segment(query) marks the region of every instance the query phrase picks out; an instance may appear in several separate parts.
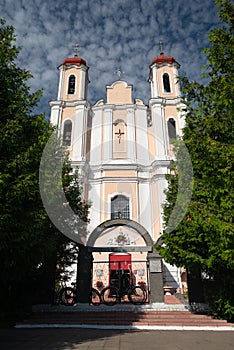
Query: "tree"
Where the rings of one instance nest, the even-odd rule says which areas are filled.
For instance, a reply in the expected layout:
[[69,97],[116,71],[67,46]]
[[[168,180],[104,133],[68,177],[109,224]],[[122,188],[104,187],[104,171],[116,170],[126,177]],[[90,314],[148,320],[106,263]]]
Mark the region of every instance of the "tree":
[[[74,256],[74,245],[69,245],[69,239],[62,235],[51,222],[44,208],[41,198],[39,186],[39,168],[44,148],[52,134],[53,130],[44,115],[34,115],[33,111],[41,97],[42,91],[31,93],[27,83],[31,75],[28,71],[17,66],[16,61],[20,49],[15,46],[15,39],[14,28],[6,24],[5,19],[0,19],[0,146],[0,199],[1,207],[0,230],[0,262],[1,266],[0,275],[1,284],[0,299],[5,301],[0,308],[3,316],[10,310],[15,313],[25,309],[26,304],[30,305],[30,300],[39,284],[42,291],[48,281],[52,281],[54,275],[57,262],[63,271],[65,265],[70,263]],[[64,191],[72,207],[87,218],[87,206],[82,201],[81,190],[78,177],[71,174],[68,159],[63,168],[63,179]]]
[[162,255],[169,262],[178,266],[184,266],[190,271],[202,271],[214,282],[208,283],[202,281],[214,314],[230,320],[234,320],[234,284],[233,280],[234,268],[233,190],[231,190],[233,186],[233,135],[234,87],[233,83],[234,69],[233,61],[234,53],[234,41],[233,37],[234,25],[234,5],[228,0],[216,0],[220,18],[225,23],[210,31],[209,36],[210,46],[204,50],[207,57],[206,76],[208,80],[207,84],[203,85],[196,82],[189,82],[187,78],[181,77],[182,88],[184,102],[187,106],[186,124],[183,135],[183,141],[178,141],[175,147],[175,153],[180,158],[180,145],[185,145],[190,155],[193,167],[193,193],[191,201],[185,216],[178,226],[171,230],[167,226],[173,212],[173,208],[176,201],[178,181],[178,160],[174,165],[174,175],[168,176],[169,184],[167,194],[167,201],[164,207],[165,228],[163,238],[165,246],[160,249]]
[[1,108],[0,127],[0,152],[1,156],[0,167],[0,194],[1,210],[0,233],[1,281],[2,285],[1,296],[5,295],[9,303],[8,307],[16,303],[16,287],[30,278],[33,270],[37,265],[46,243],[42,233],[44,226],[45,213],[42,206],[38,189],[38,169],[43,148],[52,131],[44,115],[33,116],[31,114],[41,95],[41,91],[31,94],[27,81],[31,76],[29,72],[18,67],[15,61],[20,50],[13,44],[15,40],[14,27],[6,25],[5,20],[0,19],[0,104]]
[[[61,140],[57,138],[56,133],[53,133],[45,148],[41,159],[40,170],[40,193],[43,199],[43,203],[49,216],[47,219],[47,243],[50,248],[37,270],[37,278],[39,294],[38,300],[34,298],[34,302],[46,303],[50,303],[54,301],[51,292],[54,292],[55,284],[61,287],[60,283],[62,279],[65,283],[71,277],[69,267],[73,264],[77,264],[82,244],[78,237],[86,237],[86,228],[88,220],[88,211],[90,206],[83,198],[82,194],[83,190],[78,173],[78,169],[74,171],[69,160],[68,154],[61,144]],[[42,294],[41,289],[42,280],[44,280],[44,286]],[[59,162],[62,166],[57,166]],[[63,197],[63,201],[59,200]],[[68,234],[72,232],[72,236]]]

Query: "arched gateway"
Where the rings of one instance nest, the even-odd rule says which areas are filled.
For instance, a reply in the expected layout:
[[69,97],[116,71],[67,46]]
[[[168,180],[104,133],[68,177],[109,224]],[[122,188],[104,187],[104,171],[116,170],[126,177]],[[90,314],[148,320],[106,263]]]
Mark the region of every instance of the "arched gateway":
[[139,285],[143,285],[149,290],[149,302],[163,302],[163,288],[162,265],[161,257],[155,249],[153,245],[153,240],[145,228],[135,221],[126,219],[115,219],[106,221],[96,227],[90,235],[86,247],[81,248],[80,252],[82,258],[79,259],[78,274],[78,295],[80,295],[80,302],[88,302],[85,291],[85,286],[89,287],[91,283],[95,288],[102,288],[110,284],[118,283],[118,278],[123,277],[124,274],[131,272],[134,280],[134,284]]

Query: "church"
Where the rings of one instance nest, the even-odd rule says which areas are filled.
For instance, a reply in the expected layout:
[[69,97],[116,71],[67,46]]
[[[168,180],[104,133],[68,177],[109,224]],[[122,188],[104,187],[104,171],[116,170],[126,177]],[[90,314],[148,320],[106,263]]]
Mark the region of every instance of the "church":
[[153,246],[160,238],[163,228],[162,206],[165,200],[165,190],[167,186],[165,175],[170,173],[170,161],[174,158],[172,140],[181,135],[185,121],[177,78],[180,65],[172,56],[167,56],[162,52],[151,61],[149,68],[149,98],[147,106],[140,98],[133,99],[133,87],[121,78],[121,71],[116,81],[106,87],[106,96],[92,105],[88,102],[89,68],[85,60],[76,54],[72,57],[65,58],[59,67],[59,82],[57,100],[50,102],[51,111],[50,122],[57,127],[58,133],[68,149],[73,169],[78,169],[82,183],[84,200],[91,202],[87,232],[86,248],[91,257],[90,274],[90,284],[100,290],[108,285],[118,283],[121,276],[131,273],[133,285],[142,285],[148,290],[148,302],[162,302],[165,289],[169,287],[174,290],[182,291],[182,271],[176,267],[165,263]]

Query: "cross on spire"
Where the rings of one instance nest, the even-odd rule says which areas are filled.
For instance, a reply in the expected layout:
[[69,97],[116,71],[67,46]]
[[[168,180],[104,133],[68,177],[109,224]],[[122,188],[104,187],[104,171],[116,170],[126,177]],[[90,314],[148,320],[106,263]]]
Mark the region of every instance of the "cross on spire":
[[120,69],[122,68],[118,68],[115,72],[117,75],[120,81],[121,76],[125,73]]
[[120,128],[119,131],[114,134],[118,136],[117,137],[119,140],[119,145],[121,141],[121,136],[125,134],[124,132],[121,132]]
[[78,44],[76,44],[72,46],[76,55],[78,55],[79,49],[81,46]]
[[162,40],[160,40],[158,44],[159,44],[159,47],[160,53],[163,53],[164,49],[164,44]]

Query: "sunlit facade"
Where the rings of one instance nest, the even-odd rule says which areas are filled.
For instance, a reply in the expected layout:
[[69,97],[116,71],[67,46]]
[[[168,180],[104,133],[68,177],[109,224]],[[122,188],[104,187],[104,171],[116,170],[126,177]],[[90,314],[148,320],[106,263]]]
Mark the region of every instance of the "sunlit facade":
[[[70,153],[73,169],[78,167],[83,184],[84,198],[91,202],[87,238],[87,242],[93,255],[93,285],[102,287],[110,284],[119,270],[126,271],[130,270],[134,279],[134,284],[142,284],[149,285],[149,268],[148,256],[153,244],[159,239],[163,229],[162,205],[165,200],[165,191],[167,184],[165,177],[170,171],[170,161],[173,156],[172,140],[177,136],[181,136],[184,125],[183,106],[181,102],[179,86],[177,80],[179,65],[174,58],[163,53],[153,59],[149,67],[149,100],[147,105],[140,99],[133,99],[133,87],[125,81],[118,79],[106,88],[106,95],[104,99],[97,101],[94,105],[90,105],[87,98],[89,81],[86,61],[76,55],[72,58],[66,58],[59,67],[60,75],[57,101],[50,101],[51,111],[50,121],[56,127]],[[163,262],[163,283],[179,289],[182,287],[179,270]],[[99,227],[100,234],[96,234]]]

